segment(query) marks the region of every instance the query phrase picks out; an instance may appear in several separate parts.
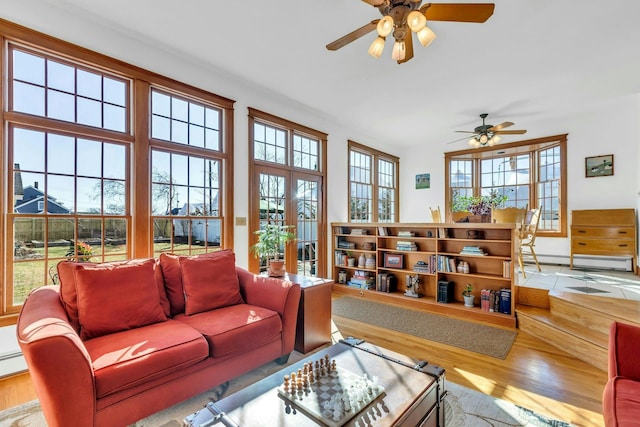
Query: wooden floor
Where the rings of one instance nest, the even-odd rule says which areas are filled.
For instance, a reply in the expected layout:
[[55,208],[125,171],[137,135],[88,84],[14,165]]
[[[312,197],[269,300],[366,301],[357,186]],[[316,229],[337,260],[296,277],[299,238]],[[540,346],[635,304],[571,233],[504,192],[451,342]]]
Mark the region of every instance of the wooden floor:
[[515,403],[551,417],[569,422],[576,426],[602,426],[601,396],[608,374],[553,347],[526,333],[520,331],[505,361],[446,345],[395,332],[334,315],[333,338],[353,336],[410,356],[427,361],[445,368],[448,381]]

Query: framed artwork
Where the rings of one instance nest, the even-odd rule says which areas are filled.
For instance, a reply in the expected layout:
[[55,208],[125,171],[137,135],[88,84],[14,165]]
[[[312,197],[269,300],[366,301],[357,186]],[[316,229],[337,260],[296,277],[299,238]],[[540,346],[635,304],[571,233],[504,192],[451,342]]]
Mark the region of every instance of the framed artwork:
[[585,176],[589,177],[610,176],[614,174],[613,154],[608,155],[598,156],[585,158]]
[[389,268],[402,269],[403,267],[403,255],[401,254],[397,254],[385,253],[384,258],[384,266],[385,268]]
[[416,175],[416,179],[415,188],[418,189],[426,189],[430,188],[430,176],[429,172],[424,174],[418,174]]

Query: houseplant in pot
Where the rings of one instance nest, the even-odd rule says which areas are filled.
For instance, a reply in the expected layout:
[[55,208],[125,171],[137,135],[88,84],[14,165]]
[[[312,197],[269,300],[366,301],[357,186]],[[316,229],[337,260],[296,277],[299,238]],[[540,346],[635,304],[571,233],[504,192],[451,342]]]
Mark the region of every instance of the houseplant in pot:
[[474,300],[475,298],[473,294],[472,296],[472,291],[473,289],[471,284],[467,284],[467,285],[462,293],[463,295],[464,301],[464,305],[467,307],[473,307],[474,305]]
[[280,249],[281,245],[285,246],[289,243],[296,240],[295,228],[291,225],[267,224],[260,229],[254,232],[258,237],[258,241],[250,248],[252,252],[257,258],[266,260],[268,267],[268,276],[279,277],[285,275],[284,260],[280,259]]
[[468,212],[469,214],[465,222],[491,222],[491,214],[492,208],[502,207],[508,199],[508,196],[499,194],[496,190],[491,190],[489,195],[479,196],[461,196],[458,194],[454,194],[451,212]]

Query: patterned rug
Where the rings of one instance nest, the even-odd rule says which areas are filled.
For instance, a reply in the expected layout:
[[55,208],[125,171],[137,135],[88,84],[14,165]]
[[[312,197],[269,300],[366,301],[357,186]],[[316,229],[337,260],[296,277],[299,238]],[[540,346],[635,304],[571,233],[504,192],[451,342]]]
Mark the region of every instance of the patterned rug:
[[[447,394],[445,398],[445,418],[447,427],[567,427],[571,425],[561,421],[549,419],[532,411],[453,383],[447,382]],[[135,423],[130,427],[181,427],[184,417],[202,408],[211,400],[216,400],[241,389],[283,368],[282,366],[272,362],[231,381],[226,388],[217,387]],[[0,412],[0,427],[47,427],[37,400]],[[294,352],[290,358],[290,363],[300,360],[304,355]]]

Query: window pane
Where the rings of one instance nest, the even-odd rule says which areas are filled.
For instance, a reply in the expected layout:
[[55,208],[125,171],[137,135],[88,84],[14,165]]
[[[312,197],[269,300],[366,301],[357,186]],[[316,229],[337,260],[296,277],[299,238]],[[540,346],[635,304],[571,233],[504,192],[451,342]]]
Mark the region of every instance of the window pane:
[[14,82],[13,89],[13,109],[16,111],[35,115],[44,116],[45,110],[45,102],[44,89],[40,87],[18,82]]
[[14,137],[13,144],[14,152],[13,163],[18,164],[20,169],[24,170],[44,172],[45,168],[45,143],[44,132],[21,129],[14,129],[13,135]]
[[77,118],[77,122],[81,124],[97,127],[101,127],[102,123],[102,114],[101,103],[97,101],[92,100],[83,98],[77,98],[78,110]]
[[122,107],[126,106],[127,89],[124,82],[112,79],[106,77],[103,78],[104,96],[104,101]]
[[74,93],[75,89],[75,70],[73,67],[53,61],[47,61],[47,83],[50,88],[69,93]]
[[107,129],[122,132],[126,131],[126,109],[122,107],[115,106],[107,104],[103,104],[104,122],[104,128]]
[[48,146],[47,157],[48,172],[55,173],[71,175],[75,173],[75,144],[74,138],[66,136],[53,134],[49,134],[47,141]]
[[74,121],[75,117],[75,100],[73,95],[66,93],[50,90],[49,89],[47,97],[47,116],[55,119],[67,121]]
[[84,139],[79,139],[77,143],[78,163],[77,167],[78,175],[98,177],[102,175],[102,142]]
[[102,79],[100,75],[93,73],[88,72],[84,70],[78,69],[77,72],[77,94],[84,97],[91,98],[95,100],[102,100]]
[[13,53],[13,76],[14,80],[19,80],[35,84],[40,86],[44,86],[45,66],[45,62],[44,58],[38,56],[25,53],[20,51],[14,50]]

